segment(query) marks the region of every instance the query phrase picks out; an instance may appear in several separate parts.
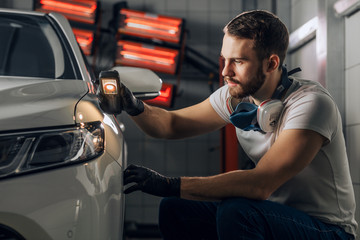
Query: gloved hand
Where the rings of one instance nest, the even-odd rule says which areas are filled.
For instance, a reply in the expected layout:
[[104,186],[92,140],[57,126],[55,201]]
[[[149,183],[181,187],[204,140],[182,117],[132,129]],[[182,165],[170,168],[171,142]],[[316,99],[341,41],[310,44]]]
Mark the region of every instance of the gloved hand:
[[136,116],[143,112],[144,110],[144,104],[141,100],[137,99],[129,89],[123,84],[121,84],[120,91],[120,95],[122,100],[123,110],[125,110],[128,114],[132,116]]
[[174,178],[170,177],[166,177],[148,168],[134,165],[130,165],[124,172],[124,185],[131,183],[137,183],[127,188],[124,192],[126,194],[130,193],[134,191],[140,190],[143,192],[153,195],[161,197],[168,197],[173,196],[180,197],[180,181],[181,183],[180,177]]

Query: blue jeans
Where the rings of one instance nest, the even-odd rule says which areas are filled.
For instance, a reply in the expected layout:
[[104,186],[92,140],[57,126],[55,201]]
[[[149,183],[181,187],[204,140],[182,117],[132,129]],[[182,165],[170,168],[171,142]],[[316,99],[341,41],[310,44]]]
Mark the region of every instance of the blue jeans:
[[326,240],[337,239],[345,240],[354,239],[352,235],[348,234],[339,226],[324,223],[317,219],[308,215],[303,212],[287,206],[269,201],[260,201],[243,198],[232,198],[218,202],[191,201],[178,198],[165,198],[160,202],[159,217],[159,227],[164,240],[189,239],[199,240],[204,239],[218,239],[223,240],[244,239],[253,240],[262,239],[287,240],[322,239]]

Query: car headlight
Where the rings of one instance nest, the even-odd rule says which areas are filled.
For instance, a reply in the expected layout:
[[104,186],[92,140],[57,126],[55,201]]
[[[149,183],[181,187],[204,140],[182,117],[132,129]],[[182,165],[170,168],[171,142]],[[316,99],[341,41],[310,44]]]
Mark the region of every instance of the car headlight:
[[93,122],[91,123],[83,123],[74,129],[64,129],[50,130],[20,134],[9,134],[0,136],[0,177],[3,177],[25,173],[36,170],[46,169],[50,167],[55,167],[82,162],[92,159],[102,153],[104,149],[104,130],[101,122]]

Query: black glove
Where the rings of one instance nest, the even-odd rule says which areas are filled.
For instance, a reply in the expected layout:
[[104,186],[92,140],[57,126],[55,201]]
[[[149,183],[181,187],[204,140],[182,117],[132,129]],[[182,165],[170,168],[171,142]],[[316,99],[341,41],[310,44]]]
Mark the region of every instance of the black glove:
[[129,115],[134,116],[138,115],[144,111],[144,104],[141,100],[137,99],[129,89],[123,84],[121,84],[120,95],[122,99],[123,110],[125,110]]
[[174,178],[170,177],[166,177],[150,169],[143,167],[134,165],[130,165],[124,172],[124,185],[131,183],[137,183],[127,188],[124,192],[126,194],[130,193],[134,191],[140,190],[143,192],[153,195],[161,197],[168,197],[173,196],[180,197],[180,181],[181,183],[180,177]]

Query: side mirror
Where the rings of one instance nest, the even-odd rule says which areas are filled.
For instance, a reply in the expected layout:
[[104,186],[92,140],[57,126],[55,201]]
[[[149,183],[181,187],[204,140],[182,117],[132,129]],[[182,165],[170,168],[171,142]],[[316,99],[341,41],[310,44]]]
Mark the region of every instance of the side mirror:
[[159,76],[152,71],[148,69],[133,67],[126,67],[118,66],[106,71],[102,71],[99,76],[99,87],[97,95],[99,100],[100,107],[104,110],[103,111],[109,114],[120,114],[122,110],[122,104],[120,94],[122,84],[124,84],[138,99],[145,100],[154,98],[160,95],[160,91],[162,86],[162,81]]
[[152,99],[160,95],[160,91],[162,86],[162,81],[158,75],[151,70],[143,68],[134,67],[116,66],[111,69],[118,72],[122,83],[133,93],[136,98],[143,100]]

